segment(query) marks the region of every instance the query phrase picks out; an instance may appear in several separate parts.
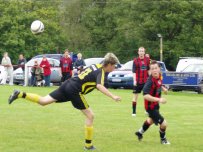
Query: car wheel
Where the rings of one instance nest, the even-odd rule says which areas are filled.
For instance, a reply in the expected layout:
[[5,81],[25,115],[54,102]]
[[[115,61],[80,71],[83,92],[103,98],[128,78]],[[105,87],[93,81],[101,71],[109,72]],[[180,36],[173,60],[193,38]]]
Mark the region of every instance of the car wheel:
[[200,89],[198,92],[198,94],[203,94],[203,84],[202,86],[201,84]]
[[182,91],[177,89],[172,89],[173,92],[177,92]]

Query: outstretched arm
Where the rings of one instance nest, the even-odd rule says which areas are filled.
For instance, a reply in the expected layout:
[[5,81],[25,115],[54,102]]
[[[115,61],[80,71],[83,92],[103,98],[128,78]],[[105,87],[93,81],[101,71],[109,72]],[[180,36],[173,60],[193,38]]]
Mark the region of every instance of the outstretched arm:
[[151,102],[155,102],[164,103],[162,104],[166,103],[166,99],[164,98],[160,98],[154,97],[149,94],[145,94],[144,97],[144,99],[149,101]]
[[121,101],[121,98],[118,96],[114,95],[106,88],[102,85],[101,84],[97,84],[97,86],[96,86],[98,90],[102,92],[102,93],[116,101]]

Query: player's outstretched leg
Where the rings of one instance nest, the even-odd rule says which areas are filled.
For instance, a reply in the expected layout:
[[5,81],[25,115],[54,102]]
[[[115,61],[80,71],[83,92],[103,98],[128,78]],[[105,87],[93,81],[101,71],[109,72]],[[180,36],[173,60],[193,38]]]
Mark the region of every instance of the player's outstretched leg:
[[12,94],[10,96],[8,100],[8,102],[9,104],[14,103],[12,102],[19,98],[23,98],[27,100],[27,101],[31,101],[32,102],[37,103],[43,106],[50,104],[56,101],[57,100],[53,98],[49,95],[47,95],[43,97],[39,95],[32,93],[28,93],[17,90],[14,90]]
[[38,94],[28,93],[22,92],[18,90],[14,90],[12,94],[10,96],[8,100],[8,102],[9,104],[14,103],[12,102],[19,98],[25,98],[25,99],[30,101],[33,102],[41,104],[39,103],[41,96],[37,95]]

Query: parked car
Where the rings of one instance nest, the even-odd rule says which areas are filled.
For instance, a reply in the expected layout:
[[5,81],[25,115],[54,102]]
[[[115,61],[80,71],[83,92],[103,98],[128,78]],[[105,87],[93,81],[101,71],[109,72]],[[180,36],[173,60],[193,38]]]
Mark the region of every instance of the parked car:
[[[31,77],[31,71],[30,73],[31,67],[32,66],[34,65],[34,61],[38,60],[39,65],[42,60],[42,58],[34,58],[32,59],[25,64],[25,77],[24,76],[23,72],[21,68],[16,69],[13,74],[14,82],[14,84],[24,84],[24,82],[26,75],[28,78],[28,80],[26,80],[25,85],[28,85],[29,81]],[[51,66],[51,74],[50,79],[52,83],[60,83],[61,81],[61,75],[60,77],[61,70],[59,66],[60,63],[59,60],[51,58],[47,58]]]
[[[114,71],[110,73],[109,72],[108,79],[108,86],[111,88],[133,88],[133,74],[132,72],[133,60],[131,60],[124,64],[121,68]],[[163,71],[166,71],[166,68],[164,63],[159,61],[158,61],[161,67],[162,72]]]

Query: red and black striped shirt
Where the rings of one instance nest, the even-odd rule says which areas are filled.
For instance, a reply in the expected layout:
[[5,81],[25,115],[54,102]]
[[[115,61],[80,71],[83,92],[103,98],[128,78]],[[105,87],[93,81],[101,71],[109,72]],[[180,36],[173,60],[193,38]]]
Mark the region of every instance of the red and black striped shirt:
[[[149,76],[149,78],[147,80],[143,89],[143,95],[149,94],[150,95],[154,97],[160,98],[161,97],[161,93],[162,79],[161,74],[158,79],[154,78],[155,77]],[[145,101],[145,109],[148,110],[152,110],[156,108],[159,108],[159,103],[157,102],[153,102],[146,100]]]
[[63,72],[71,72],[73,69],[72,61],[71,58],[67,57],[69,58],[62,57],[60,60],[60,65],[62,73]]
[[142,59],[141,60],[138,56],[138,58],[135,58],[133,64],[132,72],[135,73],[136,73],[136,77],[135,79],[138,84],[143,84],[147,81],[148,75],[149,66],[150,62],[150,58],[149,57],[145,57]]

